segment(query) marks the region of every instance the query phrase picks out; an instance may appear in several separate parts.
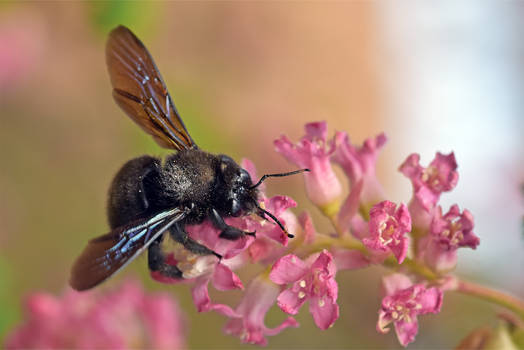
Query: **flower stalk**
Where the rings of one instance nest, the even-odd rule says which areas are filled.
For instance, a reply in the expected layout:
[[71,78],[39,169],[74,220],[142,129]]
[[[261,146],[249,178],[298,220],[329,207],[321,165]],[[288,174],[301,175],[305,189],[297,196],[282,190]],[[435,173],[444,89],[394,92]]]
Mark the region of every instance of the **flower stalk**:
[[501,306],[515,313],[524,321],[524,301],[503,292],[481,285],[475,283],[462,280],[459,280],[455,291],[465,295],[470,295]]

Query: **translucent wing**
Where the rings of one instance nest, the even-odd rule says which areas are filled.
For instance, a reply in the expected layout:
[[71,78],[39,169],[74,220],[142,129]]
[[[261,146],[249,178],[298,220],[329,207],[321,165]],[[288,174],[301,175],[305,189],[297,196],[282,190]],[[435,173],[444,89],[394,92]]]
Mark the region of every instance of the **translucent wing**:
[[127,28],[123,26],[119,26],[110,33],[106,48],[106,59],[113,89],[113,96],[118,105],[144,130],[153,136],[156,142],[163,147],[179,150],[197,147],[185,127],[176,109],[159,72],[150,54],[141,41]]
[[82,253],[77,259],[71,271],[70,286],[76,290],[87,290],[97,285],[116,273],[127,265],[145,250],[154,240],[162,235],[170,226],[184,218],[186,213],[183,209],[175,208],[158,214],[151,217],[135,221],[127,225],[118,228],[105,235],[92,239]]

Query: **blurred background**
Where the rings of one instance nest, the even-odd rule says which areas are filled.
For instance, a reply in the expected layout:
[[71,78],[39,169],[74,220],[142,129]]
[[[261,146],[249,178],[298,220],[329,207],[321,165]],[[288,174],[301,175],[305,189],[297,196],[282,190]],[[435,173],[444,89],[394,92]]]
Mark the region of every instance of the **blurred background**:
[[[454,203],[473,212],[481,244],[477,250],[459,251],[459,275],[524,297],[523,197],[520,189],[524,181],[523,6],[518,2],[404,2],[283,2],[200,2],[196,3],[128,2],[57,3],[0,2],[0,281],[0,340],[22,318],[21,300],[33,290],[60,294],[66,287],[70,266],[88,239],[107,231],[105,212],[106,193],[113,175],[126,160],[144,154],[163,155],[167,154],[127,118],[113,102],[103,51],[107,33],[119,23],[130,27],[148,46],[194,139],[205,150],[253,159],[258,168],[271,173],[293,168],[273,151],[272,141],[283,133],[298,140],[307,121],[327,120],[331,130],[346,130],[355,144],[384,131],[390,139],[379,160],[379,176],[393,201],[409,201],[412,185],[396,169],[411,152],[421,153],[423,165],[430,162],[436,151],[455,152],[461,177],[455,190],[442,196],[444,208]],[[393,335],[380,336],[375,330],[381,269],[367,269],[356,272],[344,272],[339,275],[341,315],[332,330],[318,331],[305,308],[298,317],[302,328],[287,330],[269,340],[269,348],[375,348],[400,346]],[[447,292],[441,314],[423,317],[415,348],[450,348],[475,327],[494,322],[497,309],[486,303]],[[186,286],[167,286],[150,281],[144,257],[102,287],[109,288],[130,275],[138,275],[149,290],[168,290],[177,297],[188,319],[188,343],[191,348],[248,348],[236,339],[221,333],[225,318],[213,313],[197,314]],[[308,208],[315,216],[318,230],[329,228],[305,199],[301,181],[273,181],[267,186],[270,194],[285,193],[298,201],[297,213]],[[272,326],[283,318],[275,307],[267,321]]]

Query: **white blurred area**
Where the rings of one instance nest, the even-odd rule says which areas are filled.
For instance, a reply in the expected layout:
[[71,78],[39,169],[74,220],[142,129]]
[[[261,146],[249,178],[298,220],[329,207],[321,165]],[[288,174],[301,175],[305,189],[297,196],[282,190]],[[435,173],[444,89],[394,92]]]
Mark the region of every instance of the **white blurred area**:
[[[385,153],[391,164],[399,164],[412,152],[420,152],[423,166],[431,161],[436,151],[447,153],[454,150],[459,167],[459,183],[455,190],[441,196],[445,212],[453,202],[471,211],[475,217],[476,233],[482,241],[476,251],[462,249],[459,258],[459,273],[464,276],[488,278],[488,283],[524,296],[524,243],[523,228],[524,200],[520,188],[524,182],[524,41],[522,37],[524,25],[524,2],[446,1],[377,2],[378,22],[384,53],[379,59],[379,65],[383,66],[386,102],[383,113],[390,142]],[[400,174],[394,181],[394,198],[405,201],[410,186]]]

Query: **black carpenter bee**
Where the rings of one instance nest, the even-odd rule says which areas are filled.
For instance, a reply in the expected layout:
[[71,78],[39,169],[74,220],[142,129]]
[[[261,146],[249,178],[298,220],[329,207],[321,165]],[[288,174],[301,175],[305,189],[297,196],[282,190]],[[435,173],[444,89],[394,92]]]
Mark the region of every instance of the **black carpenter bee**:
[[267,215],[291,237],[277,218],[258,204],[258,186],[268,177],[293,175],[308,169],[279,174],[264,175],[255,185],[246,170],[242,169],[233,159],[225,155],[216,155],[200,150],[187,131],[150,54],[140,40],[127,27],[119,26],[110,33],[106,48],[106,59],[113,89],[113,96],[118,105],[146,132],[151,135],[159,145],[177,151],[164,160],[146,155],[128,161],[116,175],[109,190],[108,215],[111,232],[91,240],[76,261],[72,269],[70,284],[75,290],[87,290],[99,284],[120,270],[148,248],[148,268],[171,278],[183,278],[181,270],[167,263],[160,246],[165,232],[191,253],[204,255],[213,254],[220,258],[218,254],[189,237],[185,230],[185,225],[201,223],[208,218],[220,232],[220,238],[235,240],[256,232],[246,232],[225,223],[224,218],[255,214],[265,219]]

